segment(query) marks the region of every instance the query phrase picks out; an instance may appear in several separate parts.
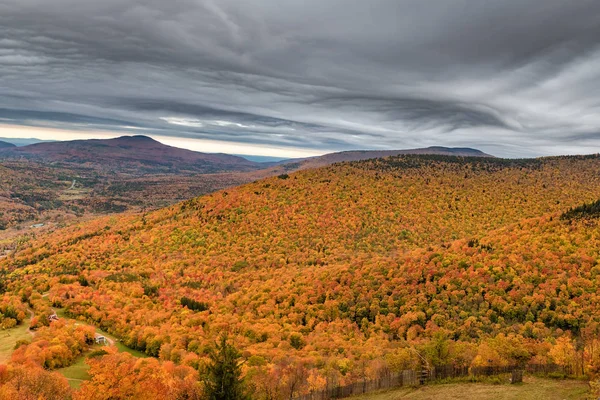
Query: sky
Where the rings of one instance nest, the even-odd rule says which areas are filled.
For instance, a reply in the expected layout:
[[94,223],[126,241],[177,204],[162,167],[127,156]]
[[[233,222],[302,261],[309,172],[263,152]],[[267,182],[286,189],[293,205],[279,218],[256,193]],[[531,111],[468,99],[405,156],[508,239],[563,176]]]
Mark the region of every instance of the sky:
[[600,152],[600,2],[589,0],[253,0],[0,0],[0,137],[34,137],[60,140],[144,133],[168,144],[200,151],[290,157],[299,157],[353,149],[402,149],[432,146],[471,147],[499,156],[516,157]]

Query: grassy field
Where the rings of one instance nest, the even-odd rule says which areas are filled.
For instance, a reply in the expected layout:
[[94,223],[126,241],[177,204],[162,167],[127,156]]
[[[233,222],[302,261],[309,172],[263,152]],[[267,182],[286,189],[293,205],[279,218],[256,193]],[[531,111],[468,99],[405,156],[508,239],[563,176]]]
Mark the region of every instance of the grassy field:
[[[64,377],[68,379],[70,385],[74,388],[79,388],[83,381],[90,379],[90,375],[88,373],[89,367],[85,361],[90,353],[103,347],[99,345],[94,345],[90,350],[77,359],[75,363],[68,367],[57,369],[57,372],[61,373]],[[131,354],[135,357],[142,358],[148,357],[146,354],[129,348],[119,342],[115,342],[115,345],[120,352],[126,352]],[[110,336],[98,329],[97,332],[109,338]]]
[[84,380],[88,380],[90,377],[88,373],[89,366],[85,362],[86,356],[81,356],[83,357],[79,357],[75,363],[68,367],[62,368],[56,371],[60,373],[67,378],[71,387],[75,388],[79,388],[81,384]]
[[145,358],[149,357],[148,355],[144,353],[137,350],[132,349],[126,346],[120,342],[115,342],[115,345],[120,352],[125,352],[130,354],[138,358]]
[[[15,346],[16,342],[20,340],[31,340],[32,337],[28,331],[30,321],[28,318],[20,325],[14,328],[5,330],[0,330],[0,364],[6,363],[10,358]],[[85,362],[87,355],[91,352],[102,347],[95,345],[88,352],[77,359],[75,363],[68,367],[63,368],[56,370],[68,379],[71,386],[75,388],[79,387],[83,381],[89,379],[88,371],[89,367]],[[145,353],[129,348],[104,331],[97,329],[97,332],[113,340],[117,349],[121,352],[127,352],[135,357],[142,358],[149,357]],[[65,314],[64,309],[58,308],[54,308],[59,318],[70,319]],[[84,322],[76,321],[78,323],[84,325],[89,325]]]
[[[92,348],[76,360],[74,364],[64,368],[57,369],[57,371],[67,378],[72,388],[79,388],[84,380],[88,380],[90,377],[88,373],[89,367],[85,362],[86,358],[92,351],[100,349],[103,346],[95,345]],[[120,352],[127,352],[138,358],[143,358],[148,357],[146,354],[129,348],[120,342],[119,342],[111,335],[101,330],[96,328],[96,332],[114,341],[115,345]],[[78,324],[92,326],[85,322],[69,318],[65,313],[64,308],[53,308],[59,318],[74,321]],[[26,337],[30,339],[25,326]],[[12,346],[8,352],[9,356],[12,351]],[[0,349],[4,346],[3,341],[0,345]]]
[[405,388],[360,396],[352,397],[351,400],[423,400],[436,399],[461,400],[575,400],[588,398],[588,385],[586,381],[566,380],[554,380],[530,377],[525,377],[523,383],[515,385],[505,384],[498,385],[482,383],[462,383],[434,384],[416,388]]
[[14,349],[14,347],[17,341],[22,339],[27,340],[31,340],[31,336],[28,332],[29,320],[25,320],[22,324],[16,327],[10,329],[4,330],[0,330],[0,364],[4,363],[9,360]]
[[[72,388],[79,388],[84,380],[88,380],[90,377],[88,373],[89,367],[85,362],[86,358],[92,351],[100,349],[102,346],[95,345],[87,352],[77,359],[75,363],[68,367],[58,369],[57,371],[67,378]],[[149,357],[145,353],[129,348],[117,340],[111,335],[97,328],[96,327],[96,332],[114,341],[115,345],[120,352],[126,352],[136,357],[141,358]],[[56,313],[59,318],[68,319],[72,319],[65,315],[65,310],[61,308],[55,308]],[[89,325],[87,323],[77,320],[72,320],[82,325]]]

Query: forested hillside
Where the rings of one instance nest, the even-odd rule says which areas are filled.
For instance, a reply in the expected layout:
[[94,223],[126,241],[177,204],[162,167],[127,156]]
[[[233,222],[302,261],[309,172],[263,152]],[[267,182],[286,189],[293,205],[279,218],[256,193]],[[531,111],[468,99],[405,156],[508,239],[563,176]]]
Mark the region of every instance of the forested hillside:
[[[121,339],[123,344],[157,358],[136,369],[132,361],[113,354],[100,355],[92,360],[91,378],[76,395],[99,399],[115,365],[127,366],[127,374],[146,380],[149,366],[160,371],[160,384],[153,389],[166,399],[193,392],[210,346],[222,333],[227,331],[244,358],[243,371],[257,398],[279,399],[417,366],[426,358],[429,365],[514,365],[555,363],[574,373],[594,375],[600,368],[599,339],[600,229],[593,204],[600,196],[599,156],[513,160],[435,156],[400,156],[341,164],[274,177],[188,201],[152,213],[100,219],[60,231],[27,244],[0,262],[4,301],[24,313],[23,301],[43,313],[41,294],[72,317],[91,323]],[[34,341],[15,352],[10,369],[35,368],[27,363],[49,365],[72,356],[43,350],[44,342]],[[177,394],[168,383],[179,382]],[[42,361],[28,354],[47,355]]]

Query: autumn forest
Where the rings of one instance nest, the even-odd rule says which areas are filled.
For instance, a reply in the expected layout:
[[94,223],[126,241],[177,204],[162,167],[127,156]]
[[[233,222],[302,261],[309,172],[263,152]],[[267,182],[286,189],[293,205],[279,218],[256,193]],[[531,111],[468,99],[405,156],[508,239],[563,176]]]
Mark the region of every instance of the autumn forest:
[[[0,367],[0,398],[18,399],[205,399],[210,388],[207,375],[219,341],[226,335],[234,353],[245,395],[255,399],[294,399],[301,396],[410,369],[449,366],[459,368],[553,365],[566,376],[584,377],[594,384],[600,371],[600,156],[572,156],[531,159],[509,159],[432,155],[403,155],[336,164],[277,175],[191,199],[156,211],[119,213],[84,221],[26,240],[0,261],[0,334],[24,327],[24,338],[16,342]],[[87,375],[73,386],[59,371],[77,364],[83,357]],[[109,339],[98,345],[98,331]]]

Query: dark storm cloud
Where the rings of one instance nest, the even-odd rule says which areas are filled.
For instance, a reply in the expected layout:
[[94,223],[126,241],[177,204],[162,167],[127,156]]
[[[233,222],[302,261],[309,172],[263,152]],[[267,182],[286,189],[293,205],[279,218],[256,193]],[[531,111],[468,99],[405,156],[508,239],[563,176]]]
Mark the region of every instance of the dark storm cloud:
[[600,151],[600,46],[600,3],[594,1],[522,0],[498,1],[486,0],[374,1],[350,0],[265,0],[254,2],[238,0],[101,0],[0,0],[0,118],[16,123],[124,131],[141,127],[150,133],[282,146],[336,150],[367,148],[402,148],[435,145],[478,147],[494,154],[511,156]]
[[86,116],[75,114],[60,112],[49,112],[25,110],[19,110],[0,108],[0,118],[6,120],[21,121],[19,122],[49,121],[81,124],[100,125],[124,125],[128,122],[111,119]]

